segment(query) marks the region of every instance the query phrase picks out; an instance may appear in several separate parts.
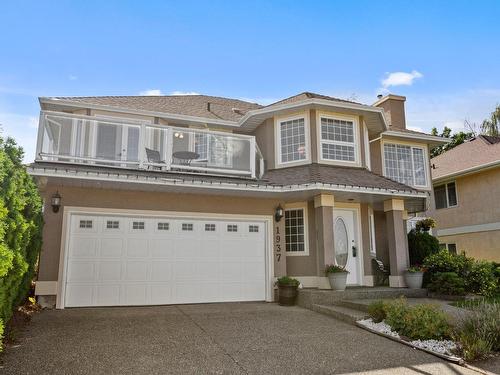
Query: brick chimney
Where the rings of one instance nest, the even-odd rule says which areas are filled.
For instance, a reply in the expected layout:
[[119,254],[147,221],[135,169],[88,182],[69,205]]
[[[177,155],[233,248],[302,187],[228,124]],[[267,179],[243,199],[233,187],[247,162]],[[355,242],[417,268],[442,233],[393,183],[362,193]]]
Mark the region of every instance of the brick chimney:
[[389,94],[385,96],[379,95],[378,97],[378,101],[373,104],[373,106],[382,108],[384,109],[386,118],[390,128],[392,130],[406,129],[405,106],[406,97],[392,94]]

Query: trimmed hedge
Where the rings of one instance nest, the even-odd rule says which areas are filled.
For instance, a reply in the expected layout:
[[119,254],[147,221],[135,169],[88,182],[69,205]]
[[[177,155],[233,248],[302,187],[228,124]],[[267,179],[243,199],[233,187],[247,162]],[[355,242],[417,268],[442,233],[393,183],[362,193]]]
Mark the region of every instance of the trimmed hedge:
[[[38,257],[41,247],[41,239],[43,222],[42,211],[42,201],[38,193],[37,187],[32,178],[27,172],[25,167],[22,163],[23,151],[11,138],[4,139],[0,137],[0,322],[8,322],[15,308],[26,299],[34,275]],[[0,332],[4,328],[0,326]]]
[[408,234],[408,245],[409,249],[410,265],[421,265],[424,261],[424,259],[430,255],[437,253],[439,250],[439,242],[437,238],[429,234],[429,233],[412,229]]

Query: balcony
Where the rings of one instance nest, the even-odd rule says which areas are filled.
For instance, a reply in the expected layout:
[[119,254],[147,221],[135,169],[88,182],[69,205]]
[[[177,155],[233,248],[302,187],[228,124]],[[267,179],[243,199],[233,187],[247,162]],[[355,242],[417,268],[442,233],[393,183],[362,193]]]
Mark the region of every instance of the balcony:
[[52,112],[41,112],[36,160],[135,169],[217,174],[256,178],[262,177],[264,170],[264,161],[253,136],[152,124],[138,120],[85,116]]

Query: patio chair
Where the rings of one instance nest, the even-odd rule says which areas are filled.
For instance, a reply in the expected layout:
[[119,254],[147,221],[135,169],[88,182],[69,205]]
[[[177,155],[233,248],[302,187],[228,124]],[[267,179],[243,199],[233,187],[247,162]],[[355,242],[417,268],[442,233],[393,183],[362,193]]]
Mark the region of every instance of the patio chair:
[[[147,158],[149,163],[162,164],[166,164],[165,161],[161,160],[160,152],[156,150],[148,149],[150,148],[145,148]],[[148,165],[148,169],[152,168],[153,169],[157,169],[162,170],[162,166],[154,166]]]
[[377,285],[388,285],[390,270],[385,267],[384,263],[380,260],[376,258],[372,258],[373,270],[374,268],[377,278],[376,286]]

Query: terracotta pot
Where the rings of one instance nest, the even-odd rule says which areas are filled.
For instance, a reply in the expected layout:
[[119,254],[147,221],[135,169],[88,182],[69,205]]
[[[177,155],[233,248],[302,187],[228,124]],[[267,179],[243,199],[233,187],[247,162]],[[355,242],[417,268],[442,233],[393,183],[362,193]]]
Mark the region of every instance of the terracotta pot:
[[279,299],[279,305],[286,306],[291,306],[295,305],[296,298],[298,293],[297,294],[297,290],[298,286],[292,285],[279,285],[278,283]]
[[406,284],[409,289],[418,289],[422,288],[424,272],[418,271],[420,272],[410,272],[406,271],[404,275],[404,277]]
[[328,275],[328,279],[332,290],[343,291],[346,289],[346,284],[348,273],[349,272],[337,272],[333,273],[329,273]]

